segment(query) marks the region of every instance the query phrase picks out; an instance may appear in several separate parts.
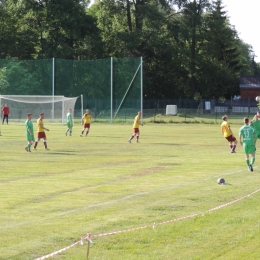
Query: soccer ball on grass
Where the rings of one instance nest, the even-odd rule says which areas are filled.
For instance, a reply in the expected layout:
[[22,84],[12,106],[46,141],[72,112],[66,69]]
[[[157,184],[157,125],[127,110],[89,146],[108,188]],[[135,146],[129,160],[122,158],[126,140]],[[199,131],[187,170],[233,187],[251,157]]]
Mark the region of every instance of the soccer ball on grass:
[[219,183],[217,184],[224,184],[225,183],[225,179],[223,178],[219,178],[217,182]]

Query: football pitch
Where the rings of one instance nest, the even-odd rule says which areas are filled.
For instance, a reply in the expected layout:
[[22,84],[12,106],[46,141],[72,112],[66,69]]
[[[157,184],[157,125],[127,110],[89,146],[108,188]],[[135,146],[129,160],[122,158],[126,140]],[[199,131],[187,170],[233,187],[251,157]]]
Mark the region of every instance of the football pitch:
[[[45,151],[41,140],[38,145],[37,150],[30,153],[25,152],[26,139],[24,124],[2,125],[0,141],[1,152],[0,167],[0,259],[35,259],[72,245],[89,234],[92,241],[88,250],[90,260],[136,260],[245,259],[259,259],[260,251],[260,202],[260,155],[259,158],[260,140],[257,145],[256,160],[253,173],[247,170],[243,149],[238,143],[237,154],[231,154],[227,142],[220,132],[220,124],[156,124],[148,123],[141,127],[140,144],[133,140],[131,145],[127,141],[132,133],[132,124],[111,124],[93,123],[88,137],[80,137],[81,125],[77,123],[73,128],[73,136],[65,136],[66,127],[61,125],[45,123],[50,132],[46,132],[49,151]],[[87,258],[88,243],[85,239],[83,245],[78,244],[55,255],[54,259],[80,260]],[[232,125],[232,129],[238,140],[238,132],[240,125]],[[226,185],[218,185],[216,180],[222,176],[226,181]]]

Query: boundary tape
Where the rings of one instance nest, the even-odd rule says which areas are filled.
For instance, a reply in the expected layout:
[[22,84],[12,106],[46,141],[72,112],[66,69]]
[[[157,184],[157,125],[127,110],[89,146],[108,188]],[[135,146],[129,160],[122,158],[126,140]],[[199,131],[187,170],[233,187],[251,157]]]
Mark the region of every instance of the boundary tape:
[[[37,260],[43,260],[54,256],[71,248],[79,244],[83,245],[83,241],[86,240],[90,242],[91,243],[93,243],[91,239],[94,238],[107,236],[112,235],[129,232],[144,229],[150,227],[154,228],[153,229],[157,226],[166,224],[183,220],[195,217],[200,215],[204,216],[204,213],[196,213],[198,214],[193,214],[178,218],[162,222],[156,223],[152,225],[147,225],[139,227],[124,230],[111,232],[100,234],[96,234],[92,235],[88,234],[87,236],[82,238],[78,241],[71,245],[54,252],[44,256],[34,259]],[[255,194],[260,191],[260,189],[258,189],[253,192],[240,198],[227,203],[221,205],[210,209],[206,211],[205,212],[205,213],[209,213],[220,209],[238,202]]]

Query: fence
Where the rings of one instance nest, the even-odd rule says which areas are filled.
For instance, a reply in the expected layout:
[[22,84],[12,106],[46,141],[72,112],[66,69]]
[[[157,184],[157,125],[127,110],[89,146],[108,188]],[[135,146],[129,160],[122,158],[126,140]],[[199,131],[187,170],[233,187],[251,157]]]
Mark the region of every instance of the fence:
[[[34,60],[0,60],[0,69],[6,68],[2,72],[2,76],[5,86],[2,85],[1,95],[32,95],[30,96],[47,95],[73,97],[83,95],[85,108],[91,107],[100,112],[105,111],[109,111],[111,121],[121,110],[128,109],[129,99],[136,99],[138,104],[138,110],[142,110],[142,93],[143,89],[142,80],[142,57],[138,58],[110,58],[92,61],[86,60],[66,60],[58,59]],[[96,101],[103,100],[98,103]]]
[[[240,118],[246,116],[250,117],[250,116],[255,114],[259,110],[258,106],[258,102],[253,99],[228,100],[222,101],[211,99],[196,100],[192,99],[143,99],[143,118],[153,118],[158,115],[164,116],[166,113],[166,105],[177,105],[177,112],[178,116],[185,117],[198,117],[216,119],[220,119],[225,114],[229,115],[229,117]],[[91,110],[93,118],[97,120],[100,119],[109,119],[109,100],[94,99],[90,99],[84,101],[87,107]],[[136,114],[140,107],[140,99],[129,99],[125,102],[125,106],[118,114],[117,119],[122,120],[132,119]],[[114,107],[118,107],[117,103],[121,100],[114,99]],[[79,109],[79,104],[75,107]]]

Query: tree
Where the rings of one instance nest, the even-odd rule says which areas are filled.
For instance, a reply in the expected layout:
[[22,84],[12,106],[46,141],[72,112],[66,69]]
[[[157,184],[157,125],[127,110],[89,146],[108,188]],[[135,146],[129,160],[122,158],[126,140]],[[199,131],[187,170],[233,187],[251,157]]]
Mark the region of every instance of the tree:
[[4,93],[2,92],[7,88],[9,84],[6,78],[6,69],[5,67],[1,69],[0,70],[0,93]]
[[203,23],[203,14],[206,8],[210,6],[210,0],[190,0],[192,1],[184,0],[173,0],[173,3],[177,5],[183,13],[182,21],[184,25],[185,32],[183,31],[184,42],[187,42],[189,49],[189,63],[188,67],[189,71],[190,92],[189,96],[192,98],[197,90],[196,83],[196,77],[197,67],[196,69],[197,63],[196,65],[198,50],[198,43],[201,38],[199,32],[201,27]]
[[214,97],[224,96],[229,97],[235,94],[239,91],[239,77],[241,70],[244,66],[241,62],[239,58],[241,54],[237,46],[237,40],[238,38],[236,32],[229,25],[226,12],[223,11],[222,0],[216,0],[209,10],[204,16],[204,26],[200,29],[204,39],[200,49],[200,57],[198,74],[199,92],[202,97],[207,97],[216,96]]

